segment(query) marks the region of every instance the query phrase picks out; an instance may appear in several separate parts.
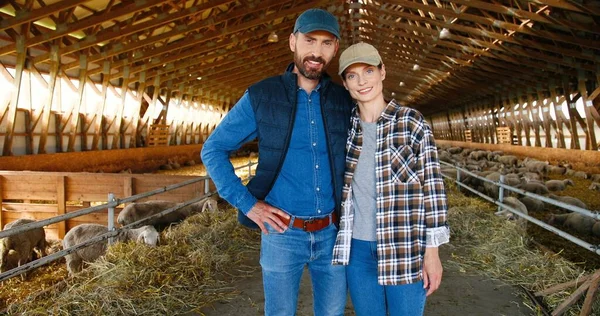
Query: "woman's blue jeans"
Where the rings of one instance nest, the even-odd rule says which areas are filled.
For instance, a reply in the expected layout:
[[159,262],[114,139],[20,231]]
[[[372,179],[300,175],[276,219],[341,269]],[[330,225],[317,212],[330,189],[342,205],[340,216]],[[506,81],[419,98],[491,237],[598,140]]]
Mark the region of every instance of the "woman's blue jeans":
[[378,274],[376,242],[352,239],[349,265],[346,267],[347,281],[352,302],[357,316],[383,316],[387,315],[394,316],[404,316],[423,315],[426,299],[426,291],[423,287],[423,281],[405,285],[397,285],[383,286],[378,283],[377,278]]
[[331,264],[333,248],[338,229],[332,224],[323,229],[315,232],[307,232],[291,227],[281,234],[267,224],[268,235],[262,234],[260,262],[262,268],[265,299],[265,315],[270,316],[276,315],[289,316],[296,315],[299,288],[302,274],[306,265],[311,277],[313,293],[314,315],[343,315],[347,299],[347,291],[344,266]]

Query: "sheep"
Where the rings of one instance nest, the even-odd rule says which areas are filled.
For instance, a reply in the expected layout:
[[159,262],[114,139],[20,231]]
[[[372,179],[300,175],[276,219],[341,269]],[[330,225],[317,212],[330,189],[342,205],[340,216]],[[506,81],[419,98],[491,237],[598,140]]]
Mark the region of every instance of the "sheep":
[[465,148],[465,150],[464,148],[460,154],[464,157],[468,157],[473,150],[474,152],[474,149],[470,148]]
[[[507,197],[503,199],[502,203],[518,211],[523,214],[528,215],[528,210],[526,206],[520,201],[514,197]],[[495,214],[498,215],[506,215],[510,219],[517,219],[517,224],[519,228],[522,232],[526,232],[527,220],[520,216],[516,215],[507,209],[502,207],[500,211]]]
[[526,206],[528,210],[538,212],[544,211],[545,207],[545,206],[544,202],[535,198],[530,197],[526,196],[524,196],[518,199]]
[[[84,248],[80,249],[65,256],[68,271],[71,276],[80,271],[83,266],[83,262],[91,262],[104,255],[107,247],[107,241],[101,241]],[[80,224],[69,231],[65,236],[62,243],[64,249],[66,249],[108,232],[108,227],[97,224]],[[115,236],[114,240],[118,242],[127,242],[132,240],[138,242],[142,242],[154,247],[158,244],[159,235],[154,227],[148,225],[135,229],[124,229]]]
[[[126,206],[119,214],[117,221],[120,225],[126,225],[159,213],[165,210],[176,206],[179,203],[168,201],[146,201],[148,202],[133,203]],[[208,198],[184,207],[155,219],[145,222],[144,224],[162,226],[181,221],[192,214],[207,210],[216,210],[216,200]]]
[[596,182],[593,182],[589,187],[588,189],[593,190],[600,191],[600,183]]
[[589,177],[592,182],[600,182],[600,174],[593,174]]
[[567,169],[565,173],[566,175],[575,177],[583,179],[587,179],[588,177],[587,173],[582,171],[578,171],[568,168]]
[[563,179],[565,180],[549,180],[545,182],[546,187],[551,191],[564,191],[568,185],[569,185],[573,186],[574,184],[572,180],[568,179]]
[[558,224],[571,229],[581,234],[592,235],[600,237],[600,222],[590,217],[583,215],[579,213],[569,213],[567,214],[558,214],[560,215],[551,214],[548,220],[548,224]]
[[539,182],[528,182],[516,186],[516,187],[524,190],[529,192],[541,195],[546,195],[550,193],[548,189],[543,183]]
[[441,150],[438,154],[440,162],[441,161],[447,162],[449,163],[453,163],[453,161],[452,157],[447,151]]
[[543,179],[543,175],[539,173],[531,172],[525,172],[524,174],[523,172],[522,178],[526,180],[526,182],[537,181],[542,181]]
[[498,156],[496,157],[497,161],[505,165],[506,166],[517,166],[518,159],[516,156],[510,155],[506,155],[502,156]]
[[[10,270],[27,263],[32,260],[34,251],[38,252],[37,256],[40,258],[46,255],[46,242],[44,229],[40,227],[41,228],[36,228],[0,239],[0,273]],[[34,220],[24,219],[19,219],[8,224],[3,228],[6,230],[27,224],[35,222]]]
[[548,173],[561,175],[564,174],[566,172],[566,168],[565,167],[555,166],[549,166],[548,171],[550,172]]
[[451,154],[460,154],[463,150],[463,148],[459,147],[451,147],[446,150]]
[[550,193],[549,197],[556,200],[572,205],[577,206],[581,208],[587,209],[587,205],[585,203],[578,199],[570,196],[558,196]]
[[502,151],[491,151],[493,152],[488,152],[487,159],[489,161],[496,161],[496,157],[503,155],[505,153]]
[[544,162],[535,160],[527,160],[527,158],[524,162],[524,167],[526,167],[529,172],[537,173],[539,174],[546,175],[548,171],[549,167],[548,162]]
[[192,159],[185,161],[184,166],[192,166],[196,165],[196,162]]
[[487,151],[481,150],[475,150],[477,151],[473,151],[469,154],[469,158],[472,159],[476,160],[487,159],[488,153]]

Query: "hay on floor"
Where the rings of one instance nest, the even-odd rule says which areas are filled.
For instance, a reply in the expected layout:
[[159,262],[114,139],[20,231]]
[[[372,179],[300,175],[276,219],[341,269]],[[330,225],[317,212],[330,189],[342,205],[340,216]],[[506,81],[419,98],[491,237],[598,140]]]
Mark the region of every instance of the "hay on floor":
[[[565,259],[558,254],[545,253],[531,246],[529,238],[520,233],[515,221],[509,221],[494,214],[498,207],[480,198],[468,197],[459,192],[453,183],[445,182],[448,193],[449,215],[449,224],[451,228],[451,243],[461,249],[453,254],[451,264],[457,264],[465,269],[473,267],[487,275],[513,285],[520,285],[533,292],[542,290],[554,285],[577,279],[592,271],[585,271],[580,266]],[[576,288],[572,288],[544,297],[545,302],[551,310],[555,308],[565,300]],[[564,315],[578,315],[581,306],[575,305]],[[524,301],[532,310],[536,311],[536,307],[529,303],[529,299],[524,296]],[[600,311],[600,301],[594,305],[594,311]]]
[[8,313],[25,313],[30,315],[51,313],[61,315],[161,315],[179,314],[194,311],[217,300],[221,301],[235,297],[235,290],[228,286],[233,277],[251,273],[241,263],[248,251],[257,251],[259,235],[238,225],[234,211],[230,209],[220,213],[206,212],[192,216],[180,224],[164,231],[161,235],[160,245],[156,248],[134,243],[117,243],[108,249],[106,256],[89,265],[83,272],[66,281],[66,286],[55,291],[50,291],[39,297],[31,296],[20,303],[9,305]]

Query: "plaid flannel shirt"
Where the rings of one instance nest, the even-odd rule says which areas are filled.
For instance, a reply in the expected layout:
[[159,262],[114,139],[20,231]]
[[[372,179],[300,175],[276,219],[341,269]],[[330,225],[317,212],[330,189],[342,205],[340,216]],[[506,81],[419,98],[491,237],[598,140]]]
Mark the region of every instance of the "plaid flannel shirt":
[[[396,285],[413,283],[422,279],[422,270],[424,253],[427,246],[435,247],[449,241],[449,229],[447,223],[447,201],[432,131],[420,112],[413,109],[401,106],[393,100],[387,105],[377,122],[376,177],[376,226],[378,265],[378,283],[384,285]],[[346,147],[346,167],[342,197],[342,213],[339,230],[333,253],[333,264],[342,264],[347,265],[349,261],[353,222],[352,189],[351,184],[362,146],[362,133],[357,107],[352,112],[351,125]]]

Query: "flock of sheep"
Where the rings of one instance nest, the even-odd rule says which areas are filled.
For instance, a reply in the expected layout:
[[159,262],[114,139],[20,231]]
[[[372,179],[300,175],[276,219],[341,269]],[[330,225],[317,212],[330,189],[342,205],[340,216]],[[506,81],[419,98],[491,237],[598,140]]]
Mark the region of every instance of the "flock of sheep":
[[[46,255],[47,243],[43,227],[30,230],[0,239],[0,272],[5,272]],[[189,216],[200,212],[217,210],[217,200],[211,197],[178,209],[165,215],[144,222],[145,226],[137,228],[123,228],[113,239],[118,242],[124,242],[133,241],[155,246],[159,243],[159,234],[157,229],[182,220]],[[120,212],[117,220],[120,225],[124,226],[151,216],[178,205],[176,202],[164,201],[146,201],[148,202],[133,203],[128,205]],[[107,246],[107,240],[77,250],[65,256],[68,271],[70,275],[81,271],[84,262],[91,262],[105,254]],[[96,224],[81,224],[69,230],[62,241],[62,245],[64,249],[83,243],[93,238],[108,233],[108,226]],[[28,219],[20,219],[7,224],[4,230],[35,222]]]
[[[513,155],[506,155],[500,151],[489,151],[457,147],[439,147],[438,152],[439,159],[468,170],[477,175],[493,182],[499,182],[501,175],[504,175],[504,183],[522,190],[551,198],[564,203],[588,209],[587,204],[575,197],[555,194],[584,179],[590,179],[592,182],[588,189],[592,192],[600,191],[600,174],[590,174],[572,169],[569,164],[559,165],[554,165],[530,158],[520,159]],[[567,227],[583,235],[595,236],[600,237],[600,222],[592,218],[573,212],[554,214],[549,212],[545,219],[547,223]],[[539,212],[552,209],[552,206],[538,199],[525,196],[516,197],[516,193],[504,190],[508,197],[503,198],[503,203],[525,214],[531,211]],[[460,181],[466,185],[495,199],[499,199],[499,186],[468,175],[462,174]],[[455,168],[443,166],[441,172],[452,178],[457,179],[457,172]],[[568,176],[569,178],[562,180],[548,180],[549,174]],[[514,218],[508,210],[502,210],[497,214],[505,214]],[[526,225],[526,220],[520,219],[519,223],[522,228]]]

